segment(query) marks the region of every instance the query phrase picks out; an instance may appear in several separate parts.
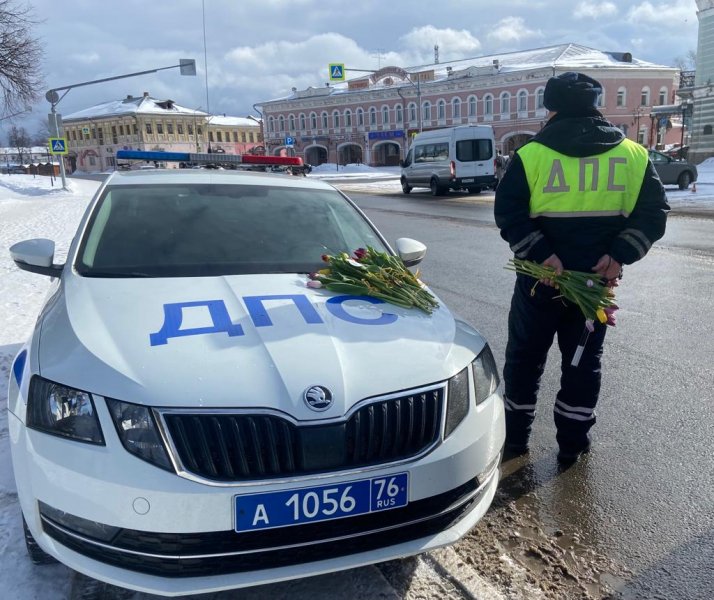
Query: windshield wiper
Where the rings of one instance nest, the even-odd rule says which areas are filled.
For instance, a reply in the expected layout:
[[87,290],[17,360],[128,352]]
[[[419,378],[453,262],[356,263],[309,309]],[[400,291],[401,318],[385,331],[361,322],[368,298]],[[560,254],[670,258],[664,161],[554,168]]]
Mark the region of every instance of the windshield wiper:
[[156,277],[156,275],[143,272],[133,271],[101,271],[91,270],[89,271],[78,271],[81,276],[88,277],[122,278],[145,278]]

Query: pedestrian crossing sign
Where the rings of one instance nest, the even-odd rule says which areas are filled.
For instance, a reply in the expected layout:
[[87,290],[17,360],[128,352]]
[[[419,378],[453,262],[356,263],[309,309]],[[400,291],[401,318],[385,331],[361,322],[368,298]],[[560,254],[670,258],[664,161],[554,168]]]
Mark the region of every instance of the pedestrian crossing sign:
[[65,138],[49,138],[49,148],[50,154],[55,155],[66,155],[68,152],[66,140]]
[[345,70],[344,63],[329,63],[329,77],[330,81],[345,81]]

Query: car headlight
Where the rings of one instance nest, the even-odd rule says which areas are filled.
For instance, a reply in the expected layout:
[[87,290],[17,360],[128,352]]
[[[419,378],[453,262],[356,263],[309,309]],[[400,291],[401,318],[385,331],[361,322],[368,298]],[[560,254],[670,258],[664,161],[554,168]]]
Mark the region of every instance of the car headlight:
[[105,445],[104,440],[91,395],[85,392],[47,380],[38,376],[34,376],[30,383],[26,423],[28,428],[90,444]]
[[120,439],[125,449],[132,454],[160,468],[173,472],[174,470],[172,466],[150,409],[142,405],[133,404],[107,398],[107,405]]
[[459,424],[463,421],[467,414],[469,409],[469,396],[468,371],[466,368],[448,380],[447,395],[447,408],[445,432],[444,437],[448,437]]
[[489,346],[486,345],[474,362],[473,360],[472,367],[475,392],[475,404],[478,405],[483,402],[495,392],[499,385],[499,378],[498,371],[495,360]]

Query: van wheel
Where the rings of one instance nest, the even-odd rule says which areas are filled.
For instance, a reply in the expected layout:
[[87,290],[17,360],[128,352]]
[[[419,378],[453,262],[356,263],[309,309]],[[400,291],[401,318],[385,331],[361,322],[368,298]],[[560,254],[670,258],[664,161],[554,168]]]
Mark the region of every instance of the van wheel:
[[430,184],[430,188],[432,196],[440,196],[445,194],[446,190],[443,186],[439,185],[438,181],[436,177],[432,177]]
[[402,190],[404,194],[409,194],[412,190],[413,188],[409,185],[408,184],[406,178],[403,177],[401,180],[401,184]]
[[32,535],[26,523],[24,516],[22,518],[25,542],[28,554],[33,564],[40,565],[57,563],[56,559],[42,550]]
[[692,174],[688,171],[683,171],[678,178],[677,183],[680,190],[686,190],[689,186],[692,180]]
[[480,194],[482,190],[482,188],[480,187],[471,187],[473,188],[468,188],[468,192],[471,194]]

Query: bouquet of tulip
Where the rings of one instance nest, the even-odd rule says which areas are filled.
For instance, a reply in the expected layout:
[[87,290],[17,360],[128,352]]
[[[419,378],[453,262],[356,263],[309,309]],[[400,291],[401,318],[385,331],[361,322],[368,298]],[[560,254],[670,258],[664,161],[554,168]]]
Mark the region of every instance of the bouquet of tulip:
[[365,295],[377,298],[404,308],[416,307],[429,314],[438,306],[438,302],[419,280],[418,276],[409,271],[400,258],[378,251],[371,247],[357,249],[352,257],[345,252],[334,255],[322,254],[322,260],[327,263],[328,267],[309,275],[308,288],[324,288],[330,291],[356,295]]
[[531,295],[535,294],[535,288],[541,280],[549,280],[560,293],[553,299],[565,299],[578,306],[585,318],[585,327],[571,364],[577,367],[589,334],[594,330],[594,321],[615,327],[615,311],[619,308],[615,303],[615,295],[613,289],[595,274],[577,271],[564,270],[558,275],[553,267],[546,266],[530,261],[518,259],[511,259],[506,269],[532,277],[537,280],[531,291]]

